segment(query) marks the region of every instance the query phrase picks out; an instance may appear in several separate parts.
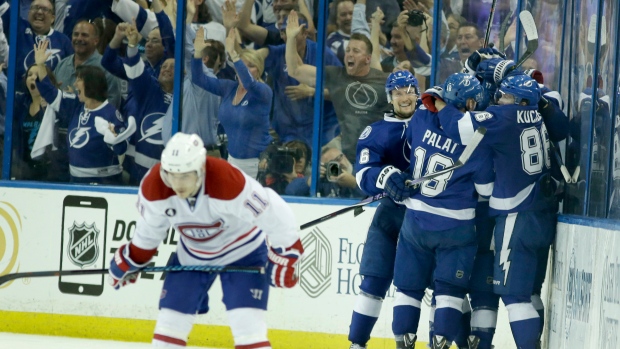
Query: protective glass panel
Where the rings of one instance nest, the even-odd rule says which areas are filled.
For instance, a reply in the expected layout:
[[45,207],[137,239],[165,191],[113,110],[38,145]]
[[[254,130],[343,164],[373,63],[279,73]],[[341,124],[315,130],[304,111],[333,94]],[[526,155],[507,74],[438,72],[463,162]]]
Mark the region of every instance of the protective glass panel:
[[[589,157],[598,158],[598,147],[589,148],[589,142],[590,136],[596,137],[596,133],[591,135],[592,126],[591,117],[592,108],[598,108],[601,104],[600,98],[596,98],[593,103],[592,92],[593,83],[598,83],[599,78],[594,76],[593,67],[596,32],[595,30],[598,1],[592,0],[575,0],[573,18],[573,30],[581,34],[572,36],[572,46],[574,73],[570,76],[572,88],[569,92],[571,101],[570,140],[567,151],[566,165],[573,177],[575,183],[568,185],[566,199],[564,203],[564,213],[580,214],[584,212],[586,184],[585,180]],[[591,192],[595,202],[600,194],[600,189],[604,184],[603,180],[599,175],[591,177]],[[592,171],[599,171],[593,162]],[[595,207],[593,214],[599,209]]]

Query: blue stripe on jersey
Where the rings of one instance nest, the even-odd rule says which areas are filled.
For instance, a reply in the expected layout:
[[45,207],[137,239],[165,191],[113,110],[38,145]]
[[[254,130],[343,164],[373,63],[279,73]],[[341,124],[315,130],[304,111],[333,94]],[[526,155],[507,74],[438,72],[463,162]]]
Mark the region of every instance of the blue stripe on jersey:
[[218,255],[212,258],[199,257],[195,253],[191,252],[184,242],[182,238],[181,241],[180,239],[181,245],[185,251],[189,255],[193,258],[200,260],[207,261],[211,261],[219,259],[253,242],[259,237],[261,237],[262,230],[258,230],[258,231],[251,239],[240,245],[224,253]]

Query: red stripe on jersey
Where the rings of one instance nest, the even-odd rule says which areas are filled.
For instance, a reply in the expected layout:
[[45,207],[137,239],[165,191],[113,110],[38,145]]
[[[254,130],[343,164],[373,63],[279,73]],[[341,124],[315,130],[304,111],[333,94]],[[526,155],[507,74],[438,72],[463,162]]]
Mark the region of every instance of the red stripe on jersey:
[[266,341],[262,342],[244,345],[235,345],[235,349],[252,349],[267,348],[271,348],[270,342],[269,341]]
[[153,337],[153,339],[168,343],[174,344],[176,345],[185,346],[187,345],[186,341],[179,339],[163,335],[155,333]]
[[148,201],[164,200],[172,196],[176,195],[172,189],[165,185],[161,178],[160,173],[160,169],[161,165],[159,162],[148,171],[139,187],[143,195]]
[[206,164],[205,186],[204,193],[215,199],[228,200],[235,199],[242,191],[245,185],[245,178],[239,169],[234,167],[224,160],[217,158],[208,157]]
[[235,240],[232,242],[228,244],[218,251],[214,252],[209,252],[193,249],[188,247],[188,249],[192,251],[193,252],[206,255],[213,255],[218,254],[222,252],[232,245],[249,236],[253,231],[257,229],[255,225],[251,230],[239,237]]

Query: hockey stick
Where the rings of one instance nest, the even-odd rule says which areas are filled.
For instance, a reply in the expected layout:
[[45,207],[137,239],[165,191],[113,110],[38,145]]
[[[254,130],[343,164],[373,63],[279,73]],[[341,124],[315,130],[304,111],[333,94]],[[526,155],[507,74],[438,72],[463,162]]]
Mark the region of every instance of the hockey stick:
[[486,132],[486,128],[480,126],[475,132],[471,139],[469,143],[465,148],[455,164],[444,169],[413,180],[409,180],[406,182],[407,186],[414,186],[423,182],[434,178],[440,175],[453,171],[458,168],[462,167],[468,160],[483,138]]
[[[454,170],[464,165],[467,161],[486,133],[486,128],[480,126],[475,132],[470,141],[459,158],[456,164],[418,179],[406,181],[407,186],[412,186],[434,178],[438,176]],[[333,212],[327,215],[301,225],[300,230],[305,229],[355,209],[354,214],[356,216],[363,212],[362,207],[387,197],[387,193],[382,193],[377,195],[367,198],[355,204]]]
[[554,142],[550,142],[551,148],[551,152],[552,151],[557,162],[560,166],[560,169],[564,179],[567,184],[571,184],[571,176],[562,160],[560,152],[558,148],[555,144]]
[[538,32],[533,17],[529,11],[523,11],[519,14],[519,18],[527,39],[526,51],[522,55],[511,70],[517,69],[519,67],[535,52],[538,47]]
[[484,48],[488,47],[489,43],[491,29],[494,16],[495,8],[496,8],[497,0],[493,0],[491,5],[489,17],[487,25],[485,37],[483,45]]
[[[258,274],[265,274],[265,267],[237,266],[222,266],[192,265],[188,266],[182,265],[177,266],[162,266],[146,267],[136,271],[137,272],[165,272],[188,271],[196,271],[213,273],[232,272],[236,272]],[[61,276],[95,275],[100,274],[106,274],[110,271],[107,269],[86,269],[82,270],[45,271],[33,272],[23,272],[8,274],[0,276],[0,285],[15,279],[24,278],[40,277]]]
[[359,215],[362,211],[357,210],[364,206],[380,200],[388,196],[386,195],[388,194],[383,193],[370,197],[368,197],[357,203],[339,210],[333,212],[329,214],[301,225],[299,230],[302,230],[310,227],[330,219],[350,211],[356,210],[355,216]]
[[505,52],[505,36],[507,31],[508,23],[512,17],[513,13],[511,10],[506,17],[502,22],[500,27],[499,42],[499,51],[503,53]]

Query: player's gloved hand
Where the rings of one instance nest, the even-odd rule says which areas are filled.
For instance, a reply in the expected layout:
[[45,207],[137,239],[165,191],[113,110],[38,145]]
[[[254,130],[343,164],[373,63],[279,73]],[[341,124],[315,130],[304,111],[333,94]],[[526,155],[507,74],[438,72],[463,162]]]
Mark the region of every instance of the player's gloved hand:
[[422,101],[424,105],[429,111],[434,112],[439,112],[435,106],[435,100],[439,100],[443,101],[443,88],[440,86],[435,86],[428,89],[422,94]]
[[486,59],[499,58],[504,59],[507,57],[502,53],[494,48],[489,47],[487,48],[482,48],[478,50],[473,52],[468,58],[465,63],[465,68],[464,66],[463,72],[471,75],[475,75],[477,67],[482,60]]
[[298,276],[296,272],[299,260],[304,251],[301,241],[298,239],[291,247],[285,248],[270,248],[268,254],[269,264],[268,262],[267,272],[271,279],[271,285],[277,287],[292,288],[298,283]]
[[129,257],[129,248],[128,243],[120,247],[115,253],[113,258],[110,263],[108,283],[116,289],[117,289],[130,283],[135,283],[139,275],[138,270],[146,266],[147,263],[143,264],[137,264]]
[[417,186],[413,187],[408,186],[406,182],[411,179],[411,175],[405,172],[397,171],[392,172],[386,180],[386,183],[384,188],[389,197],[396,202],[401,202],[408,198],[412,197],[419,190]]
[[540,70],[532,69],[528,69],[524,71],[524,73],[536,81],[540,84],[544,84],[544,78],[542,72],[538,71]]

